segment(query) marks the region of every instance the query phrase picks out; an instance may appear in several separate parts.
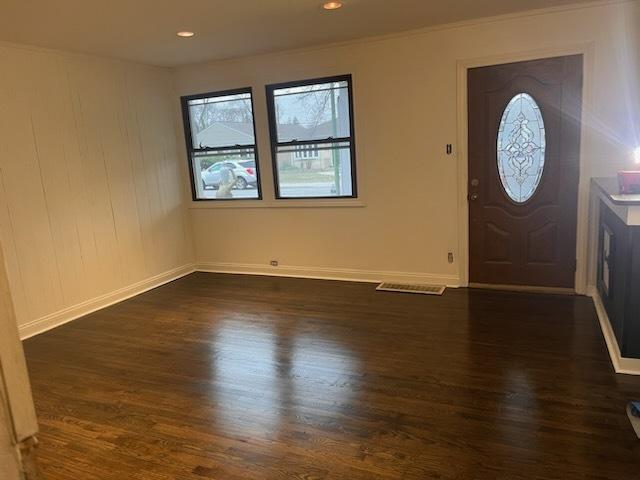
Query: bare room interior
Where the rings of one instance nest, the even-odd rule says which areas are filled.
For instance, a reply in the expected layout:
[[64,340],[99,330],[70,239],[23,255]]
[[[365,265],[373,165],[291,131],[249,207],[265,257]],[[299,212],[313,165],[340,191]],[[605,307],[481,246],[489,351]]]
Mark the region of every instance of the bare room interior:
[[159,1],[0,0],[0,480],[246,480],[250,479],[379,480],[638,480],[640,476],[640,0],[452,0],[445,2],[418,0],[203,0]]

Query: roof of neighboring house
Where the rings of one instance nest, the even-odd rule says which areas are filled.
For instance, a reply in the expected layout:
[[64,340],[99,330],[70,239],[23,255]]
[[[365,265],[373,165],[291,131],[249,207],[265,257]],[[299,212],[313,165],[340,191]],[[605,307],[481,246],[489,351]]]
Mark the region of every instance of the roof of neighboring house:
[[[200,132],[196,134],[195,144],[213,148],[223,146],[253,144],[255,140],[253,126],[252,122],[216,122]],[[286,140],[301,140],[313,138],[327,138],[333,135],[332,122],[324,122],[311,129],[298,124],[282,124],[278,125],[280,138]]]
[[234,145],[254,144],[253,124],[246,122],[215,122],[207,128],[196,134],[195,144],[205,147],[216,147]]

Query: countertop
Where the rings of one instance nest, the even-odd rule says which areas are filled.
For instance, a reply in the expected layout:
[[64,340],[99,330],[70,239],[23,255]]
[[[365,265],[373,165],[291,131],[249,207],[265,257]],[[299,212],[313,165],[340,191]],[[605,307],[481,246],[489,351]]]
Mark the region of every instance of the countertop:
[[592,179],[592,184],[614,204],[624,206],[640,206],[640,194],[626,194],[624,195],[619,193],[619,186],[617,178],[611,177],[607,177],[605,178],[601,177]]

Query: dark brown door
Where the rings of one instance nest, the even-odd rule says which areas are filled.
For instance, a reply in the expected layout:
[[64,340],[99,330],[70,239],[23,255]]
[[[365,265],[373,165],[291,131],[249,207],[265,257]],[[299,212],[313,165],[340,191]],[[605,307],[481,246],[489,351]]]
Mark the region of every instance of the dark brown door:
[[568,56],[472,69],[468,72],[469,130],[470,273],[470,283],[544,287],[574,288],[576,253],[576,238],[582,84],[582,56]]

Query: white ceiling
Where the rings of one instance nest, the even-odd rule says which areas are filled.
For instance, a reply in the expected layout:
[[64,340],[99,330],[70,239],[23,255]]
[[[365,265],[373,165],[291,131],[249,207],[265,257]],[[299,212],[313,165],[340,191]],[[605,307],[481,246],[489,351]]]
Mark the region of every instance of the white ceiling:
[[[344,0],[345,8],[328,13],[320,8],[321,0],[4,0],[0,0],[0,40],[127,59],[155,65],[169,66],[242,56],[340,41],[501,14],[580,2],[580,0]],[[180,30],[192,30],[198,34],[190,39],[178,38],[175,33]]]

